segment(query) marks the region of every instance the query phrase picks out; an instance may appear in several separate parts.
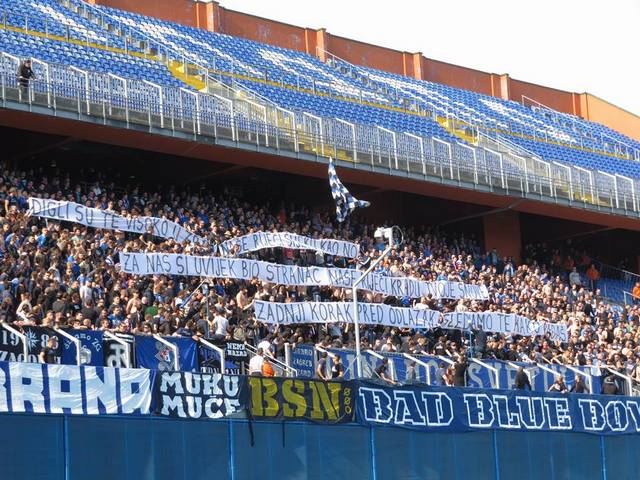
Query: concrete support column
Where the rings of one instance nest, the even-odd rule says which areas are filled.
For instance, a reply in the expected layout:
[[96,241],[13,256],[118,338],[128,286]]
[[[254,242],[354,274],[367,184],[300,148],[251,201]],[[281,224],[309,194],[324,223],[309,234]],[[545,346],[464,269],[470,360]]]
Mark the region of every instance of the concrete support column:
[[484,237],[485,250],[490,251],[495,248],[500,257],[512,257],[516,262],[520,262],[521,258],[521,233],[519,212],[508,210],[487,215],[483,217]]

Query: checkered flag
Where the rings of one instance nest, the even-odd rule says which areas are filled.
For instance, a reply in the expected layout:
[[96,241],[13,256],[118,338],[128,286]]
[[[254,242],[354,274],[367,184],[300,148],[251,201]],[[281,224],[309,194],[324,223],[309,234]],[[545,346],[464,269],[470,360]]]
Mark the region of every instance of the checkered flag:
[[338,222],[343,222],[346,218],[355,208],[362,207],[366,207],[370,206],[370,202],[356,199],[349,192],[339,179],[332,159],[330,157],[328,169],[329,180],[332,196],[336,204],[336,214]]

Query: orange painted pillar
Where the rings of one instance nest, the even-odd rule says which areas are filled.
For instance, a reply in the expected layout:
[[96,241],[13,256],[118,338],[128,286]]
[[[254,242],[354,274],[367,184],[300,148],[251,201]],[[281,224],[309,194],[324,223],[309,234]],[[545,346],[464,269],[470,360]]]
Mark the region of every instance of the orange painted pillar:
[[419,80],[423,80],[423,57],[422,52],[417,52],[412,54],[413,60],[413,77]]
[[[510,100],[510,78],[508,74],[502,74],[498,77],[500,77],[500,98],[506,100]],[[515,101],[520,102],[520,99],[514,99]]]
[[195,22],[196,27],[205,30],[210,31],[214,31],[214,8],[220,6],[215,2],[211,2],[207,3],[197,2],[195,5],[194,13],[195,13]]
[[483,217],[484,237],[484,241],[485,251],[490,251],[495,248],[501,258],[506,256],[511,257],[518,263],[521,258],[521,233],[519,212],[508,210],[487,215]]
[[316,55],[322,62],[326,62],[326,53],[328,53],[329,49],[328,41],[329,37],[325,28],[321,28],[316,31],[316,52],[311,52],[312,55]]

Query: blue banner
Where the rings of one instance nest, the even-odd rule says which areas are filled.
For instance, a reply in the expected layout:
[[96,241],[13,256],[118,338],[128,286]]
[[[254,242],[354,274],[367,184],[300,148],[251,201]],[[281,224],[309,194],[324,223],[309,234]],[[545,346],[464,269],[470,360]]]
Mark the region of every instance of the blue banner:
[[[199,372],[212,373],[222,373],[220,367],[220,354],[217,352],[203,345],[198,345],[197,347],[199,367]],[[241,374],[241,366],[236,362],[230,360],[229,361],[225,355],[225,373],[230,374]]]
[[[103,336],[103,331],[87,330],[69,330],[65,332],[80,340],[80,359],[82,365],[104,366]],[[77,365],[77,350],[75,342],[65,337],[61,337],[63,341],[62,352],[62,364],[73,365]]]
[[295,368],[298,374],[298,377],[309,378],[313,378],[315,375],[315,347],[312,345],[299,345],[291,350],[291,367]]
[[150,414],[152,405],[153,384],[155,379],[155,372],[141,369],[127,369],[49,364],[15,363],[0,362],[0,412],[64,413],[81,415],[86,414],[100,415],[111,414]]
[[640,433],[640,399],[628,397],[541,393],[518,390],[493,391],[473,389],[430,387],[419,388],[407,386],[399,388],[393,388],[370,382],[359,382],[356,415],[358,423],[368,426],[375,425],[394,426],[417,430],[459,432],[493,429],[549,431],[568,431],[603,434]]
[[[136,343],[136,363],[139,368],[145,368],[153,370],[168,371],[176,370],[174,349],[157,339],[151,336],[136,335],[135,339]],[[196,343],[191,338],[169,337],[162,338],[178,347],[178,362],[180,371],[196,371],[198,367]]]
[[[574,384],[577,373],[565,366],[552,364],[538,365],[521,362],[509,362],[491,359],[481,359],[483,365],[469,360],[467,371],[467,386],[472,388],[503,389],[513,389],[515,384],[515,376],[520,365],[528,372],[533,391],[547,391],[554,382],[556,374],[562,374],[569,389]],[[394,370],[398,383],[421,383],[438,386],[437,371],[441,364],[446,369],[450,364],[443,359],[435,356],[423,355],[411,355],[419,362],[415,362],[405,355],[397,353],[382,353],[392,361],[390,367]],[[354,379],[356,371],[355,354],[354,350],[330,349],[331,354],[339,355],[345,367],[345,379]],[[601,383],[600,372],[595,367],[571,367],[592,376],[584,378],[586,384],[592,383],[592,389],[590,393],[599,394],[601,390]],[[373,371],[380,362],[378,358],[365,351],[362,353],[363,375],[368,378],[374,378]],[[407,372],[413,370],[412,378],[407,378]],[[496,380],[495,370],[499,374]]]

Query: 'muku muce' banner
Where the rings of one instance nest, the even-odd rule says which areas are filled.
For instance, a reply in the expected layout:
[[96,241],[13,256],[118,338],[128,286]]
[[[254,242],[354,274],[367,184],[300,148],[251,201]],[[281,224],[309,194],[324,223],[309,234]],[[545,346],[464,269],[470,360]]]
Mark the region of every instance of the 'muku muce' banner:
[[216,419],[243,412],[248,406],[249,395],[248,390],[247,377],[235,375],[223,375],[215,373],[163,372],[158,374],[156,385],[156,410],[160,415],[181,418],[205,418]]

